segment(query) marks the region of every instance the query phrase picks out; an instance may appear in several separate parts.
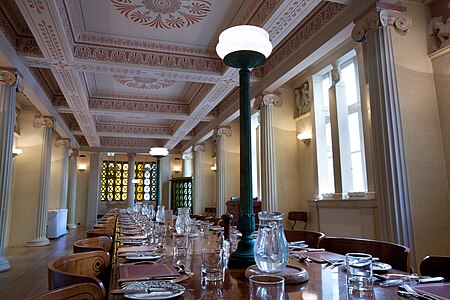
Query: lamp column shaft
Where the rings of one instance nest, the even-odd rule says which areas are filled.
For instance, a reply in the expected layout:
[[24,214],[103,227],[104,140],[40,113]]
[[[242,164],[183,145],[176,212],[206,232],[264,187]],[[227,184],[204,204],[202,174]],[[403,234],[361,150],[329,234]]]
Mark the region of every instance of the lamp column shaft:
[[77,185],[77,166],[78,150],[72,149],[71,155],[69,159],[69,170],[70,172],[69,177],[69,181],[68,204],[68,229],[74,229],[78,227],[75,224],[76,197]]
[[255,219],[253,211],[252,192],[252,168],[251,145],[251,128],[250,105],[250,70],[247,68],[243,68],[239,71],[240,77],[240,165],[240,212],[238,228],[242,234],[242,238],[239,242],[237,250],[230,255],[229,268],[240,268],[255,264],[253,249],[254,251],[254,242],[252,237],[252,233],[255,229]]
[[33,124],[36,128],[43,126],[43,140],[41,156],[39,195],[37,214],[37,218],[35,236],[31,241],[27,242],[26,246],[43,246],[51,244],[46,236],[48,209],[48,204],[50,188],[51,155],[52,151],[52,136],[54,124],[52,119],[46,118],[38,118],[42,120],[35,119]]
[[135,185],[133,181],[135,177],[135,162],[136,154],[134,153],[129,153],[128,156],[128,185],[127,202],[127,206],[129,207],[133,207],[134,205],[134,201],[135,191],[134,189]]
[[160,157],[157,157],[157,170],[156,187],[156,209],[159,205],[160,207],[160,171],[161,173],[160,166]]
[[3,254],[6,241],[6,232],[8,209],[10,198],[12,166],[12,154],[14,134],[14,129],[16,102],[16,92],[19,91],[18,85],[21,81],[20,77],[11,70],[0,70],[0,272],[9,270],[10,266]]

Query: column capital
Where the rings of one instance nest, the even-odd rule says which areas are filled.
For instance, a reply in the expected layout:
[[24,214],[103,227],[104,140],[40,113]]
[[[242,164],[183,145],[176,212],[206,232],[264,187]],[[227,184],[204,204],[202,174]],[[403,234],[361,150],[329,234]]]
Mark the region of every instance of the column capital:
[[77,157],[78,157],[79,153],[79,150],[77,149],[71,149],[71,150],[70,156]]
[[204,152],[206,151],[206,146],[203,144],[198,144],[193,147],[194,152],[199,152],[197,151]]
[[127,156],[129,160],[137,158],[136,157],[136,153],[127,153]]
[[224,135],[230,137],[232,135],[232,131],[230,127],[219,127],[214,130],[214,138],[219,137],[217,136],[222,136]]
[[360,42],[364,42],[368,31],[374,30],[379,27],[386,27],[390,26],[400,32],[406,32],[411,27],[412,21],[410,17],[404,12],[405,8],[404,7],[394,6],[388,9],[382,8],[382,3],[377,3],[376,7],[365,15],[355,21],[355,26],[352,31],[352,37],[355,41]]
[[255,109],[260,110],[263,105],[273,105],[279,107],[282,105],[283,101],[279,94],[273,93],[263,93],[256,97],[254,105]]
[[22,92],[24,88],[23,84],[23,80],[21,75],[18,71],[18,70],[14,68],[2,67],[0,65],[0,82],[4,82],[6,84],[11,86],[15,86],[17,92]]
[[53,117],[45,116],[36,116],[34,120],[33,121],[33,126],[36,128],[40,128],[38,127],[44,126],[47,128],[54,128],[55,123]]
[[64,138],[57,138],[55,143],[56,147],[64,147],[68,148],[70,145],[70,139]]
[[182,159],[185,160],[192,160],[193,158],[192,152],[187,152],[182,154]]

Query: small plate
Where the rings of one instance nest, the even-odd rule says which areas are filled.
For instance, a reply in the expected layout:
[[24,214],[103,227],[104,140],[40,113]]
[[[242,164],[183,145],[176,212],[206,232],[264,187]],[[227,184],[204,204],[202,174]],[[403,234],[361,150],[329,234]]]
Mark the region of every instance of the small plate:
[[210,227],[210,230],[217,231],[221,231],[224,229],[222,227],[218,226],[214,226]]
[[136,255],[133,255],[125,256],[125,259],[130,260],[154,260],[158,259],[162,257],[162,254],[156,253],[144,253],[146,252]]
[[381,262],[377,261],[376,261],[372,263],[373,272],[384,272],[388,271],[392,269],[392,266],[386,263]]
[[145,242],[141,240],[124,240],[120,242],[124,245],[141,245]]
[[184,293],[185,287],[179,284],[163,281],[142,281],[126,285],[123,289],[128,290],[152,289],[167,289],[167,291],[161,291],[150,293],[142,293],[124,294],[124,297],[130,299],[146,299],[150,300],[161,299],[168,299],[176,297]]

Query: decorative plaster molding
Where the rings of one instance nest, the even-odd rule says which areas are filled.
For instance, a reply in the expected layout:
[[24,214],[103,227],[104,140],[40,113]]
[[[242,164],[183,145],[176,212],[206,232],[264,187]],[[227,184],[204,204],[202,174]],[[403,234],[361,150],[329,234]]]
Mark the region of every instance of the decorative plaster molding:
[[127,156],[129,160],[132,160],[136,158],[136,153],[127,153]]
[[42,57],[43,55],[35,39],[33,38],[25,38],[19,37],[18,39],[17,37],[16,48],[17,54],[21,55],[34,56]]
[[59,148],[60,147],[68,147],[66,148],[70,147],[70,139],[61,138],[57,138],[55,144],[55,146]]
[[214,134],[215,137],[220,136],[225,136],[230,137],[232,135],[232,131],[230,127],[220,127],[215,129]]
[[194,152],[199,152],[197,151],[204,152],[206,151],[206,146],[203,144],[198,144],[193,147]]
[[136,111],[144,111],[160,113],[169,113],[189,115],[189,107],[186,105],[182,105],[159,103],[143,102],[139,102],[126,100],[120,101],[121,100],[98,99],[89,99],[89,109],[115,110]]
[[97,124],[96,128],[98,132],[109,132],[128,133],[143,134],[147,134],[171,136],[172,132],[172,128],[167,128],[143,127],[139,127],[132,125],[107,125]]
[[355,41],[360,42],[365,41],[367,32],[375,29],[380,26],[386,27],[390,26],[394,27],[397,31],[405,32],[411,27],[412,21],[410,17],[406,13],[394,10],[382,9],[378,11],[372,11],[370,12],[360,20],[356,22],[355,26],[352,31],[352,37]]
[[70,151],[69,156],[76,157],[80,156],[79,155],[79,150],[77,149],[70,149]]
[[69,106],[64,96],[62,95],[56,95],[58,96],[54,96],[50,99],[52,99],[52,104],[54,107],[63,108],[69,108]]
[[34,120],[33,121],[33,126],[36,128],[40,128],[38,127],[44,126],[47,128],[54,128],[55,123],[53,117],[43,116],[36,116]]
[[273,105],[280,108],[283,102],[282,98],[278,95],[274,94],[263,94],[256,97],[256,99],[254,105],[255,109],[260,110],[263,105]]
[[175,84],[175,80],[163,79],[152,78],[137,76],[117,75],[113,75],[114,80],[128,87],[133,88],[146,90],[145,89],[153,90],[166,88],[171,86]]
[[16,69],[12,68],[7,68],[0,67],[0,82],[4,82],[7,85],[16,87],[16,91],[20,93],[23,92],[24,87],[23,82],[23,80],[21,76]]
[[182,159],[185,160],[191,160],[193,159],[193,155],[192,152],[186,152],[188,153],[183,153],[182,155]]

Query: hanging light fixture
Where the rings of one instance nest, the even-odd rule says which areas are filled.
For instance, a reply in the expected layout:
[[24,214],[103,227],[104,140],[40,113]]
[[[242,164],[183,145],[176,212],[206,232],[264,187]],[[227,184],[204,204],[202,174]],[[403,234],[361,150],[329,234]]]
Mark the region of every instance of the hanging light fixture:
[[157,159],[157,168],[156,187],[156,206],[157,208],[160,204],[160,159],[168,155],[169,153],[168,149],[167,148],[159,147],[154,147],[150,149],[150,150],[149,154]]
[[251,124],[250,107],[250,69],[263,64],[272,51],[272,45],[269,39],[268,33],[263,29],[255,26],[245,25],[242,25],[229,28],[222,32],[219,37],[219,41],[216,47],[217,53],[227,66],[239,68],[240,104],[240,211],[238,223],[238,228],[242,235],[236,251],[231,254],[228,266],[231,268],[240,268],[255,264],[254,255],[254,242],[252,237],[252,233],[255,229],[255,219],[253,211],[252,192]]

